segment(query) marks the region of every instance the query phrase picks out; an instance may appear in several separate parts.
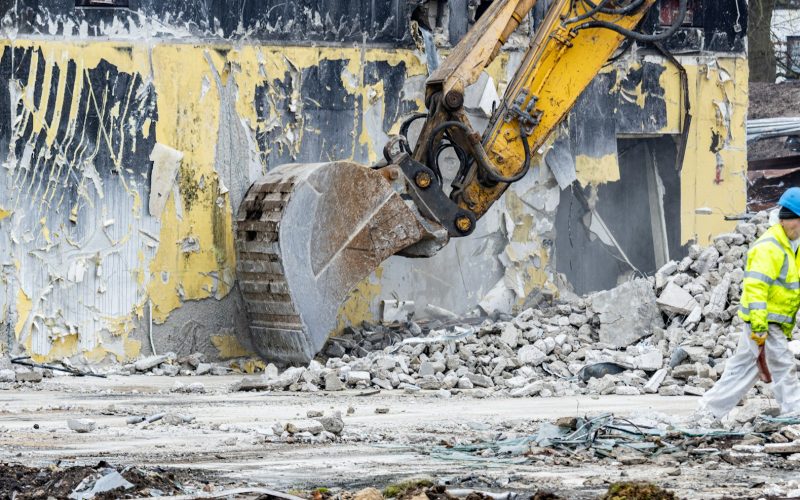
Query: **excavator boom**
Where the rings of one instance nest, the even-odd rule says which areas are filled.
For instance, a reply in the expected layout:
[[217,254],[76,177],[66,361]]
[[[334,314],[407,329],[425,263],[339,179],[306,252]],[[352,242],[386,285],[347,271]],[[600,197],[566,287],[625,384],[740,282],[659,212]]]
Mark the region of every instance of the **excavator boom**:
[[[481,217],[511,183],[524,177],[537,150],[573,106],[578,97],[619,46],[625,37],[641,20],[654,0],[554,0],[543,22],[537,27],[529,49],[483,135],[474,131],[463,109],[465,89],[475,81],[535,4],[535,0],[496,0],[426,83],[426,119],[413,151],[404,135],[393,138],[384,150],[385,162],[372,168],[346,161],[315,164],[290,164],[277,167],[251,187],[238,210],[236,237],[239,283],[249,316],[252,344],[264,359],[282,364],[304,364],[311,360],[338,326],[339,309],[353,287],[390,256],[432,257],[450,238],[470,235]],[[448,191],[437,161],[443,140],[459,149],[464,159]]]

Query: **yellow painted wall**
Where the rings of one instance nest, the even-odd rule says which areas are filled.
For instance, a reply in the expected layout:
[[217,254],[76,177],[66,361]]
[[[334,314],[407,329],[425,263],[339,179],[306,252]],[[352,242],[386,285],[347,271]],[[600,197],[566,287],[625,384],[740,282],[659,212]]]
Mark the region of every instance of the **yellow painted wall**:
[[[272,81],[316,65],[325,60],[346,60],[347,64],[341,76],[344,87],[353,94],[362,96],[367,106],[377,104],[385,94],[382,83],[371,85],[364,84],[364,62],[382,61],[392,65],[405,64],[406,78],[424,75],[427,70],[419,54],[410,50],[365,49],[353,47],[213,46],[185,44],[141,44],[106,42],[93,43],[29,40],[4,40],[0,48],[31,48],[34,59],[28,80],[20,82],[23,105],[30,114],[34,133],[46,134],[48,147],[53,145],[60,116],[44,119],[48,101],[32,102],[38,59],[43,57],[48,75],[57,67],[65,76],[69,63],[76,64],[78,75],[106,61],[122,72],[138,75],[153,84],[157,97],[158,119],[155,125],[155,141],[183,152],[178,184],[180,200],[168,199],[163,212],[154,256],[142,250],[129,275],[140,282],[139,301],[130,305],[130,313],[122,317],[110,317],[87,306],[86,314],[97,314],[104,323],[102,331],[73,333],[52,339],[52,352],[36,357],[44,361],[77,353],[77,335],[120,336],[125,338],[113,354],[121,361],[139,356],[139,344],[127,341],[133,321],[143,318],[144,305],[151,300],[154,322],[161,323],[186,301],[226,296],[235,282],[235,255],[230,201],[215,170],[215,148],[219,125],[220,99],[217,78],[225,85],[233,77],[237,88],[236,112],[254,134],[272,125],[257,118],[254,105],[256,88],[266,84],[273,93]],[[16,332],[19,340],[28,350],[37,336],[52,335],[52,331],[39,331],[31,328],[32,320],[40,315],[37,301],[27,298],[40,296],[41,290],[19,290]],[[318,133],[298,121],[285,131],[295,152],[299,151],[304,135]],[[57,80],[56,100],[60,103],[70,94],[76,100],[83,89],[84,79],[77,78],[73,89],[66,89],[64,77]],[[379,151],[369,129],[365,127],[362,134],[352,137],[355,145],[366,146],[371,160],[377,160]],[[39,230],[48,243],[63,241],[63,235],[50,229],[43,219]],[[187,253],[181,251],[179,241],[193,237],[199,244],[199,251]],[[100,346],[84,353],[89,360],[97,361],[108,348],[101,342]],[[135,218],[147,217],[147,201],[135,203]],[[0,208],[0,220],[14,216],[13,207]],[[219,341],[221,355],[231,355],[230,342]],[[80,120],[75,104],[68,122]],[[120,156],[114,159],[118,167],[124,169],[126,159]],[[57,323],[59,318],[41,318],[46,323]],[[16,272],[23,274],[32,270],[20,268]],[[420,92],[418,106],[423,106]],[[138,165],[139,171],[150,167]],[[362,306],[347,310],[363,310]],[[49,95],[49,86],[42,95]],[[49,300],[46,293],[40,300]]]
[[[256,89],[266,84],[273,93],[272,79],[317,65],[322,60],[347,60],[341,79],[348,92],[361,96],[366,106],[379,106],[385,91],[382,84],[365,85],[364,61],[384,61],[391,65],[405,64],[406,78],[425,76],[424,60],[416,51],[350,47],[217,46],[160,43],[154,45],[134,43],[21,40],[0,42],[0,51],[15,47],[40,49],[46,73],[58,66],[63,76],[69,63],[76,64],[79,75],[106,60],[121,71],[139,75],[155,87],[158,111],[154,140],[184,153],[178,183],[179,201],[170,196],[165,206],[155,248],[138,250],[136,262],[130,262],[130,278],[138,283],[138,298],[123,317],[111,317],[87,303],[85,313],[98,316],[100,325],[97,331],[33,330],[32,320],[41,314],[40,303],[49,300],[47,290],[18,290],[16,337],[28,349],[37,336],[63,332],[50,339],[51,351],[37,356],[42,361],[77,354],[94,363],[109,356],[121,361],[139,356],[141,343],[132,338],[131,325],[144,317],[145,303],[152,301],[154,322],[165,322],[185,301],[227,296],[236,280],[231,201],[215,169],[215,146],[220,123],[220,91],[216,82],[236,81],[236,113],[253,134],[274,125],[257,117],[255,110]],[[708,242],[713,234],[729,230],[734,225],[723,220],[724,215],[744,211],[746,158],[744,128],[747,103],[747,63],[743,57],[682,57],[688,73],[693,119],[682,172],[682,241]],[[46,102],[34,103],[29,97],[37,75],[34,63],[28,79],[20,82],[23,105],[28,108],[34,131],[45,135],[47,147],[53,146],[60,116],[45,117]],[[342,309],[342,324],[372,320],[381,286],[371,278]],[[681,103],[677,72],[670,68],[661,76],[668,104],[668,124],[663,133],[680,131]],[[586,158],[579,160],[579,175],[590,183],[614,181],[619,172],[608,158]],[[288,126],[281,146],[298,152],[305,135],[318,133],[298,121]],[[366,147],[370,160],[378,159],[382,143],[366,126],[361,134],[353,135],[354,145]],[[42,221],[39,234],[45,243],[43,252],[54,251],[56,242],[64,243],[64,233]],[[550,284],[542,269],[531,268],[520,271],[525,290]],[[71,90],[62,77],[56,81],[56,102],[79,96],[83,82],[79,77]],[[489,71],[500,84],[508,80],[508,57],[501,57]],[[147,216],[147,202],[131,189],[136,221]],[[0,203],[0,221],[8,225],[20,216],[13,207]],[[99,339],[97,347],[80,352],[77,339],[82,335],[95,335]],[[199,252],[182,253],[179,242],[187,238],[197,239]],[[722,138],[720,151],[710,152],[713,133]],[[238,352],[231,342],[218,340],[220,351]],[[509,205],[519,214],[526,209],[512,198]],[[710,207],[713,215],[697,215],[697,208]],[[121,170],[128,167],[123,156],[114,158]],[[44,318],[44,323],[58,326],[59,317]],[[79,120],[76,105],[67,122]],[[15,272],[21,275],[35,270],[18,267]],[[423,107],[421,91],[416,99],[419,110]],[[541,261],[546,265],[549,257],[541,252]],[[127,231],[139,231],[134,224]]]

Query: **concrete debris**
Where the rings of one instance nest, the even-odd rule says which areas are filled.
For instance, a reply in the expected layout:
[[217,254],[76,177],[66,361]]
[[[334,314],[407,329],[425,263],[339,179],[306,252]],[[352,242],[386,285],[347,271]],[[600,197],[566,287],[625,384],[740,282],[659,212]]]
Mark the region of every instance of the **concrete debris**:
[[291,434],[309,433],[313,435],[321,434],[325,429],[322,423],[316,420],[310,419],[302,419],[289,422],[285,424],[284,429]]
[[594,294],[589,297],[592,310],[599,315],[600,327],[598,332],[600,342],[619,348],[625,347],[632,344],[641,338],[651,335],[654,328],[663,328],[663,321],[655,303],[655,296],[652,285],[646,279],[637,279],[626,283],[611,290]]
[[176,413],[166,413],[160,420],[163,424],[168,425],[182,425],[192,423],[195,419],[195,417],[191,415],[180,414]]
[[330,415],[320,416],[315,419],[323,426],[324,430],[338,436],[341,434],[344,428],[344,422],[340,412],[335,412]]
[[69,419],[67,422],[68,428],[78,433],[88,433],[93,431],[96,427],[96,421],[86,418],[80,419]]
[[[136,361],[134,364],[134,367],[137,371],[142,372],[148,371],[154,368],[170,359],[170,355],[166,354],[162,355],[159,355],[147,357]],[[174,358],[174,355],[171,356]]]
[[[742,269],[748,245],[767,229],[767,216],[761,213],[750,222],[740,223],[734,233],[718,236],[713,247],[690,246],[688,257],[662,266],[655,279],[635,279],[606,292],[544,303],[513,316],[500,316],[495,320],[471,317],[454,320],[452,314],[440,313],[436,320],[350,327],[341,336],[330,340],[318,360],[305,368],[293,367],[257,382],[242,380],[238,390],[337,391],[351,389],[399,390],[412,394],[425,390],[454,397],[462,393],[475,397],[495,396],[566,396],[580,394],[621,394],[702,395],[723,372],[724,360],[735,351],[742,322],[735,316],[741,292]],[[800,355],[800,340],[790,346]],[[763,390],[759,384],[753,395]]]
[[427,304],[424,309],[425,313],[434,318],[448,320],[457,320],[460,318],[454,313],[444,308],[431,304]]
[[699,305],[690,293],[674,283],[670,282],[661,293],[657,300],[658,306],[664,311],[671,313],[682,315],[688,315]]

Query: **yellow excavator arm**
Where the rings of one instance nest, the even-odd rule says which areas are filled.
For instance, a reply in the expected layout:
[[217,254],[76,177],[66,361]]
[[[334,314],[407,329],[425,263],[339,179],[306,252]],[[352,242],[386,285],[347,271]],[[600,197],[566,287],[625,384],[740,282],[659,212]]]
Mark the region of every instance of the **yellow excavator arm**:
[[[636,1],[636,9],[617,8],[618,14],[614,13],[615,2],[601,2],[597,5],[571,0],[555,0],[537,29],[525,56],[481,140],[471,126],[463,108],[465,89],[475,82],[534,4],[536,0],[518,0],[494,2],[438,70],[427,81],[426,100],[430,112],[413,154],[414,160],[433,168],[432,147],[437,147],[444,132],[474,160],[457,174],[450,198],[477,218],[481,217],[511,183],[522,178],[530,167],[533,152],[539,149],[550,134],[566,116],[580,95],[624,40],[625,34],[605,28],[586,26],[588,20],[612,23],[622,29],[632,30],[656,0]],[[464,220],[456,227],[464,232],[472,232],[471,221]]]
[[[276,167],[250,188],[237,213],[238,280],[248,311],[252,344],[264,359],[284,364],[305,364],[319,352],[330,334],[338,328],[339,309],[353,287],[393,254],[420,258],[433,255],[453,237],[469,236],[479,219],[510,185],[526,175],[536,151],[568,113],[582,92],[628,35],[645,41],[672,34],[679,22],[660,35],[642,35],[632,31],[656,0],[553,0],[545,18],[536,28],[528,50],[484,134],[474,131],[464,111],[464,90],[476,80],[533,7],[536,0],[496,0],[427,81],[426,106],[425,122],[413,151],[409,145],[407,122],[384,149],[385,163],[369,167],[346,161],[314,164],[293,164]],[[460,166],[447,194],[438,162],[444,141],[459,150]],[[680,0],[684,14],[687,0]]]

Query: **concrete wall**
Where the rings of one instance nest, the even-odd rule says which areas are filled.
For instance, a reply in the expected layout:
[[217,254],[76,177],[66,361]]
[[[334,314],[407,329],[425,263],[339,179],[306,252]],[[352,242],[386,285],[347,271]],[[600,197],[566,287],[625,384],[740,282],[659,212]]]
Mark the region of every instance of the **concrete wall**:
[[[131,2],[131,10],[75,9],[71,2],[54,2],[44,10],[35,1],[0,2],[5,39],[0,45],[0,306],[2,349],[44,360],[65,358],[92,363],[124,361],[150,351],[148,334],[158,350],[203,351],[215,358],[248,355],[246,324],[235,285],[232,215],[250,183],[279,163],[351,159],[367,163],[376,160],[389,134],[395,133],[403,116],[422,109],[426,61],[408,37],[409,6],[404,2],[301,2],[270,2],[255,9],[253,2]],[[463,314],[483,301],[486,309],[521,307],[536,289],[556,290],[560,284],[556,262],[557,211],[566,198],[547,165],[542,160],[482,219],[480,228],[469,238],[453,242],[440,255],[428,260],[392,258],[360,285],[340,312],[341,325],[379,318],[381,299],[414,299],[420,311],[428,302]],[[670,227],[679,226],[680,243],[709,241],[711,235],[732,226],[722,216],[744,210],[744,112],[747,102],[745,60],[738,53],[702,53],[679,57],[687,71],[693,116],[678,188],[664,196],[680,196],[680,220],[668,220]],[[620,180],[616,138],[618,134],[675,136],[683,130],[682,100],[677,71],[660,56],[635,53],[608,67],[563,130],[579,179],[589,195]],[[614,124],[594,147],[574,137],[599,138],[595,122],[580,119],[580,108],[609,105],[602,113]],[[521,53],[504,53],[489,70],[502,89]],[[628,122],[634,108],[641,110],[636,132]],[[648,120],[654,106],[660,109],[656,122]]]

